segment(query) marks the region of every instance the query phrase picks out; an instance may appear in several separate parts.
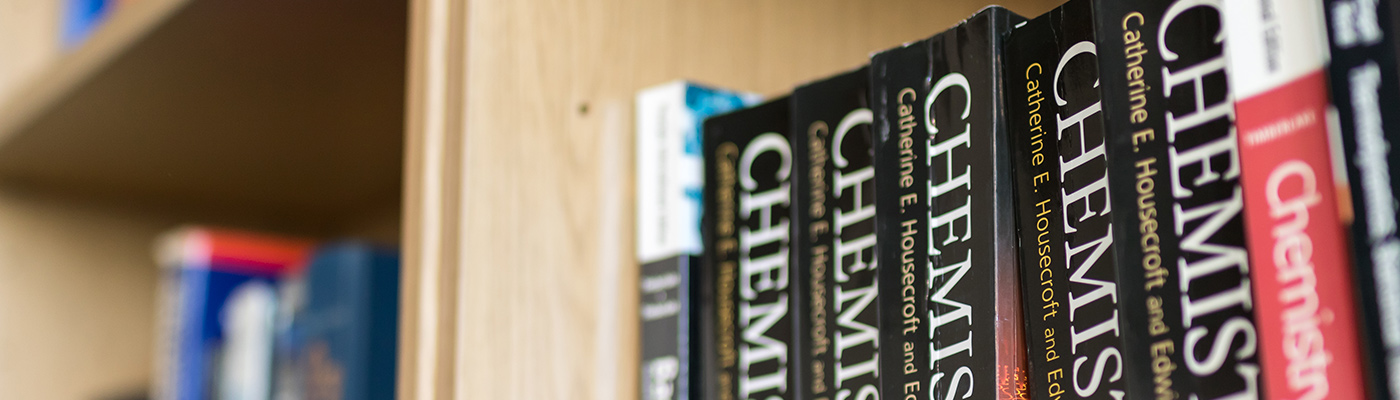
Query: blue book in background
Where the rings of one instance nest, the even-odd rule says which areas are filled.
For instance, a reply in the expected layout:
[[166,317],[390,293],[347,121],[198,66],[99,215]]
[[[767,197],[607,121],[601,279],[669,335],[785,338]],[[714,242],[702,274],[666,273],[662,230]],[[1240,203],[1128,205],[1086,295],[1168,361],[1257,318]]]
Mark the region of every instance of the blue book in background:
[[305,367],[303,388],[306,399],[334,399],[347,400],[392,399],[395,393],[399,290],[399,255],[397,251],[357,242],[340,242],[318,248],[305,272],[305,304],[295,321],[297,332],[302,335],[301,364]]
[[106,21],[111,12],[117,5],[115,0],[67,0],[64,11],[61,35],[61,41],[64,49],[71,50],[76,48],[86,41],[97,28]]
[[281,279],[304,265],[313,247],[309,241],[243,232],[200,228],[181,228],[161,238],[158,257],[165,268],[162,305],[154,393],[156,399],[181,400],[219,399],[230,400],[267,399],[271,391],[274,319],[279,298],[277,294]]

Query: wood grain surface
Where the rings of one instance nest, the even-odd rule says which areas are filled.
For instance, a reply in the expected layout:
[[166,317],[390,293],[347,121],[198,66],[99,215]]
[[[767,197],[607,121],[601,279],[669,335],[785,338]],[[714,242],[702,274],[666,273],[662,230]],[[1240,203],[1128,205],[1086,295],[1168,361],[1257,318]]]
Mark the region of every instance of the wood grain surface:
[[[458,205],[427,204],[421,198],[406,207],[409,220],[437,214],[415,209],[428,206],[451,209],[460,214],[440,220],[456,233],[421,233],[428,222],[410,222],[420,233],[407,232],[409,246],[424,242],[423,235],[436,235],[434,240],[457,238],[431,253],[441,257],[454,244],[455,263],[435,262],[433,268],[457,268],[457,304],[420,305],[417,312],[455,308],[455,317],[437,331],[455,337],[453,370],[413,371],[404,380],[417,380],[417,374],[455,375],[456,379],[434,378],[438,397],[451,392],[458,399],[636,399],[637,296],[633,228],[632,98],[639,89],[679,78],[775,95],[797,84],[859,66],[872,52],[933,35],[986,5],[982,0],[925,1],[677,0],[481,0],[468,2],[463,21],[466,40],[443,54],[459,51],[465,62],[439,60],[442,66],[465,74],[463,101],[448,113],[464,110],[463,130],[436,134],[465,135],[459,146],[432,157],[461,160],[460,180],[430,190]],[[1010,9],[1030,16],[1050,9],[1054,1],[1019,0],[1009,2]],[[410,145],[410,166],[423,161],[435,148]],[[415,41],[451,42],[431,38],[421,18],[414,22]],[[409,139],[422,141],[428,130],[410,123]],[[428,112],[422,104],[410,105],[410,121]],[[425,195],[429,190],[410,182],[409,197]],[[422,89],[411,98],[425,103],[430,96]],[[436,34],[451,36],[450,30],[439,26]],[[411,68],[411,74],[426,74],[426,68]],[[441,0],[420,0],[419,8]]]
[[464,106],[465,3],[451,0],[415,0],[410,10],[405,157],[403,199],[403,262],[401,282],[400,346],[397,398],[405,400],[451,399],[455,386],[455,349],[458,255],[457,237],[461,229],[460,219],[461,167]]

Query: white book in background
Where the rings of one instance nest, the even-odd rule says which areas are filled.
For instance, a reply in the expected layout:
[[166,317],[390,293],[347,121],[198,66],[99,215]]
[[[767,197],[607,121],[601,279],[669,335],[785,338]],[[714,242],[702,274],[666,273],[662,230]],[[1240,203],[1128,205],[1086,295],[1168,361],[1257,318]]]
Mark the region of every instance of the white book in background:
[[637,255],[642,264],[678,255],[699,255],[701,250],[700,222],[703,173],[700,126],[705,118],[755,104],[762,99],[758,95],[715,89],[684,81],[676,81],[642,90],[637,97],[637,172],[636,176],[637,202]]
[[224,346],[219,369],[220,378],[218,387],[221,400],[265,400],[270,398],[272,378],[273,324],[277,302],[275,288],[269,283],[253,281],[237,287],[230,293],[226,308],[219,317],[226,328]]
[[702,249],[701,226],[703,181],[703,166],[701,126],[707,117],[740,109],[760,102],[760,96],[708,88],[681,80],[642,90],[637,97],[636,187],[637,205],[637,254],[640,265],[641,304],[638,311],[641,322],[639,397],[644,400],[680,400],[702,398],[692,389],[700,389],[690,384],[696,360],[689,356],[697,342],[690,339],[693,329],[691,268],[696,266]]

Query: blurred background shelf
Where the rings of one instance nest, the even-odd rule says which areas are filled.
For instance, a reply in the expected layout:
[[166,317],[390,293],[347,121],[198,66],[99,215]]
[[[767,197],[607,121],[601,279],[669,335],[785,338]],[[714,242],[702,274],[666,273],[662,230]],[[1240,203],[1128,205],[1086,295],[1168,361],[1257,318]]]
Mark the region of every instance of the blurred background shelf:
[[409,4],[389,1],[163,0],[111,1],[111,13],[83,44],[66,48],[58,38],[66,0],[0,0],[0,53],[8,57],[0,65],[0,306],[0,397],[20,399],[97,399],[141,394],[150,383],[158,271],[152,254],[153,238],[171,227],[191,222],[329,238],[354,235],[389,243],[399,242],[403,179],[405,72]]
[[347,229],[345,216],[381,214],[398,208],[402,178],[404,60],[406,56],[407,5],[395,2],[143,0],[120,5],[84,45],[52,58],[28,83],[9,92],[0,106],[0,185],[178,212],[214,219],[263,222],[324,235]]

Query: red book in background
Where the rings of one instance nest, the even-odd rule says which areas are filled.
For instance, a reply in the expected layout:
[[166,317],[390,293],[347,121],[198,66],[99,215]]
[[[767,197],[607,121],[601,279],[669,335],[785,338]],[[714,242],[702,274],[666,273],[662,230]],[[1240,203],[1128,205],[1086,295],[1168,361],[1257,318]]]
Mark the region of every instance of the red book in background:
[[1336,143],[1329,134],[1329,102],[1324,67],[1328,56],[1319,0],[1226,0],[1225,9],[1231,85],[1236,89],[1236,114],[1248,241],[1250,251],[1265,393],[1272,399],[1362,399],[1364,394],[1351,266],[1337,197],[1345,195],[1345,179],[1338,179]]
[[309,240],[234,230],[205,228],[184,228],[174,232],[162,240],[161,246],[172,246],[160,250],[162,265],[176,265],[214,267],[230,272],[244,272],[257,275],[273,275],[295,273],[307,262],[315,243]]

